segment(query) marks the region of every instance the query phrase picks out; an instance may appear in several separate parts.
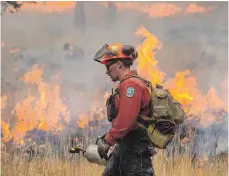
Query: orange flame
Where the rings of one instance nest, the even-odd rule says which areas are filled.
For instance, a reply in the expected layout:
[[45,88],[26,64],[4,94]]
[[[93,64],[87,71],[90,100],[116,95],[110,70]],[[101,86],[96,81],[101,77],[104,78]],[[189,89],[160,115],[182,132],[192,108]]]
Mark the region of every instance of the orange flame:
[[104,97],[105,101],[109,96],[109,92],[105,92]]
[[[191,73],[190,70],[186,70],[186,71],[176,73],[176,77],[174,78],[169,79],[164,83],[165,87],[167,87],[174,98],[176,100],[180,102],[186,108],[188,107],[193,100],[195,95],[200,95],[200,93],[198,89],[196,87],[196,78],[188,75],[192,74]],[[187,109],[186,110],[187,112]]]
[[208,158],[206,154],[205,153],[202,157],[202,159],[201,157],[198,161],[198,166],[200,169],[200,175],[202,175],[202,169],[200,168],[204,168],[203,167],[206,162],[207,160],[208,162]]
[[155,58],[156,50],[161,48],[162,47],[162,43],[154,36],[150,33],[143,27],[141,27],[136,31],[136,35],[139,36],[141,36],[146,38],[142,44],[138,47],[138,54],[140,59],[141,57],[141,60],[138,60],[138,70],[142,76],[146,77],[147,78],[154,84],[158,83],[158,84],[162,82],[165,75],[165,73],[160,71],[158,65],[157,67],[157,62]]
[[47,124],[44,119],[41,119],[39,125],[38,124],[38,129],[40,129],[44,131],[48,131],[49,128]]
[[97,106],[92,106],[88,112],[84,113],[80,113],[77,121],[76,122],[77,126],[81,127],[79,128],[84,128],[85,126],[89,124],[89,122],[98,121],[96,122],[103,120],[105,117],[105,112],[103,108],[95,107]]
[[79,120],[76,122],[77,124],[80,128],[84,128],[86,124],[87,126],[89,119],[89,117],[87,115],[82,113],[83,114],[79,114]]
[[33,70],[30,72],[25,73],[22,79],[28,84],[35,84],[39,94],[39,98],[30,94],[35,91],[33,89],[29,89],[29,93],[27,97],[22,101],[17,103],[15,107],[16,123],[14,127],[12,127],[11,133],[15,142],[23,144],[23,139],[24,135],[27,131],[32,130],[35,128],[40,129],[45,131],[49,130],[53,130],[62,131],[63,127],[60,122],[62,116],[65,123],[68,124],[70,120],[70,113],[66,105],[64,105],[60,96],[60,89],[59,85],[48,84],[43,81],[42,74],[43,73],[42,69],[37,66],[39,65],[34,65]]
[[105,105],[107,100],[109,96],[109,92],[105,92],[104,95],[104,105]]
[[12,135],[9,128],[9,124],[8,124],[3,121],[1,121],[1,129],[3,136],[2,135],[2,140],[3,142],[7,142],[11,140],[13,136]]
[[[143,13],[147,14],[150,17],[165,17],[183,13],[206,13],[214,9],[216,7],[211,6],[207,7],[202,7],[194,3],[187,5],[187,7],[186,8],[180,7],[174,4],[170,3],[148,3],[126,2],[109,2],[110,3],[114,4],[114,6],[116,6],[118,11],[134,10]],[[42,2],[30,3],[26,3],[21,7],[21,11],[33,11],[49,13],[56,12],[66,12],[73,9],[75,6],[77,2],[71,1],[73,2]],[[101,2],[99,2],[99,4],[105,6],[103,7],[108,7],[108,2]]]
[[186,9],[186,12],[189,13],[205,13],[210,11],[214,9],[216,7],[210,6],[205,8],[197,5],[196,3],[192,3],[194,4],[189,4]]
[[148,14],[148,16],[153,17],[162,17],[174,15],[174,14],[179,13],[183,10],[182,9],[173,4],[164,3],[146,4],[141,4],[133,2],[124,2],[126,3],[120,2],[114,2],[115,6],[117,7],[118,11],[129,10],[133,10]]
[[42,73],[42,69],[37,66],[39,65],[34,65],[32,71],[30,72],[26,72],[23,77],[22,80],[24,80],[25,83],[30,84],[39,84],[42,80],[42,76],[41,78]]
[[[187,5],[187,7],[185,8],[183,8],[171,3],[155,3],[147,4],[132,2],[112,2],[117,8],[118,11],[133,10],[143,13],[148,14],[149,17],[165,17],[172,16],[177,14],[186,13],[206,13],[214,9],[213,5],[205,8],[205,7],[198,6],[198,5],[194,3]],[[99,3],[106,7],[108,7],[108,3],[106,2]]]
[[21,11],[36,11],[49,13],[56,12],[64,12],[70,9],[74,8],[74,7],[76,3],[77,2],[71,1],[73,2],[50,2],[46,1],[48,2],[44,2],[28,3],[23,3],[25,4],[21,7]]

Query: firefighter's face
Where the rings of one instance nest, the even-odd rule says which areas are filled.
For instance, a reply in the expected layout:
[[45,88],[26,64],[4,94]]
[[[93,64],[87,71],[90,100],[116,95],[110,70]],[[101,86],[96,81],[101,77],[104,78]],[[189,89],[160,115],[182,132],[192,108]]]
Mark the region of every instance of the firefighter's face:
[[107,69],[106,74],[110,77],[113,82],[119,81],[118,80],[119,71],[118,66],[118,61],[109,61],[108,63],[107,61],[106,67]]

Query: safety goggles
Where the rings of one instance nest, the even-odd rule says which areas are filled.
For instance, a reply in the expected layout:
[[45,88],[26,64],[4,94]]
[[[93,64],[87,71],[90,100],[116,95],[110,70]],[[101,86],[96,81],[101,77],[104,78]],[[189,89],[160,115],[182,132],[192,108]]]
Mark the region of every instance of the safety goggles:
[[111,60],[105,64],[107,70],[108,72],[110,68],[113,64],[117,63],[117,60]]

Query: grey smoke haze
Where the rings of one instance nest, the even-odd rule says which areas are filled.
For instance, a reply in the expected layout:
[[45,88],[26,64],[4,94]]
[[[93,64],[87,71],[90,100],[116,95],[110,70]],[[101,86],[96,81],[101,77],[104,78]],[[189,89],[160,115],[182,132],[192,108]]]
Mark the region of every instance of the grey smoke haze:
[[[90,96],[95,92],[103,94],[105,90],[109,91],[112,86],[105,74],[105,68],[102,66],[92,61],[94,54],[103,44],[107,43],[120,42],[128,44],[138,45],[142,40],[135,36],[136,30],[142,25],[159,39],[163,44],[163,48],[158,52],[156,57],[159,62],[160,69],[167,74],[167,77],[173,77],[177,71],[182,71],[186,69],[191,69],[197,78],[199,89],[206,91],[213,85],[220,90],[220,82],[224,79],[227,74],[228,56],[227,50],[228,46],[228,6],[227,2],[200,2],[199,5],[206,7],[213,5],[215,9],[205,14],[200,13],[190,14],[179,14],[172,16],[160,18],[152,18],[143,13],[131,10],[122,11],[115,14],[115,8],[108,9],[94,2],[86,2],[65,13],[53,12],[55,13],[30,12],[20,11],[14,14],[5,13],[2,17],[2,40],[7,44],[15,46],[22,50],[18,53],[11,55],[8,53],[7,46],[2,49],[2,93],[10,95],[12,91],[22,92],[26,95],[25,85],[18,80],[21,75],[26,71],[31,70],[33,64],[43,65],[44,71],[44,80],[48,83],[51,76],[60,73],[59,85],[60,84],[63,96],[67,98],[70,110],[73,115],[83,109],[88,109],[94,102]],[[80,56],[73,58],[66,58],[66,54],[63,49],[64,45],[68,42],[84,51],[84,59]],[[85,21],[80,21],[80,16],[81,12],[80,7],[84,6],[85,17]],[[169,2],[184,8],[188,2]],[[86,92],[87,96],[78,97],[77,91]],[[13,67],[19,68],[16,73],[12,72]],[[82,27],[83,22],[86,28]],[[157,3],[155,2],[146,2],[149,3]]]

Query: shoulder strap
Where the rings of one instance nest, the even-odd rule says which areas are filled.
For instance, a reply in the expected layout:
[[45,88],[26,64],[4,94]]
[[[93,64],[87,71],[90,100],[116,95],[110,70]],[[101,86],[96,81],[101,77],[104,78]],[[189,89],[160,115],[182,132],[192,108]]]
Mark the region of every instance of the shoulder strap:
[[131,75],[129,76],[124,79],[120,81],[120,84],[126,80],[130,78],[133,78],[134,77],[139,79],[145,83],[149,88],[150,86],[151,91],[152,90],[152,86],[151,82],[148,81],[141,77],[137,75]]

